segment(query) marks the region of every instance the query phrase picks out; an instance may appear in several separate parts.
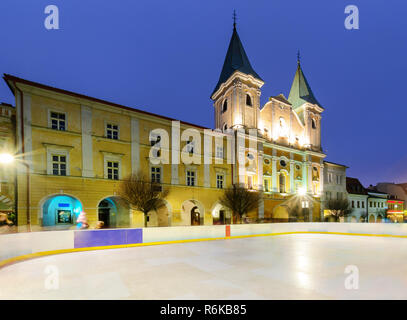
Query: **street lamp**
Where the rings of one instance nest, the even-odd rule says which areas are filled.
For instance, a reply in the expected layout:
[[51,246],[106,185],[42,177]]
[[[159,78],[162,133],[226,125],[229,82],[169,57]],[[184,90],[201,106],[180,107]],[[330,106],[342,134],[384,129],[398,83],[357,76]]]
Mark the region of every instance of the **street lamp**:
[[[18,162],[22,164],[26,167],[27,171],[27,192],[26,196],[27,204],[27,225],[28,231],[31,231],[31,226],[30,205],[30,174],[29,170],[30,168],[28,163],[23,160],[19,159],[18,158]],[[15,156],[9,153],[1,153],[0,156],[0,164],[4,165],[8,165],[16,162],[16,160]],[[17,226],[18,224],[18,204],[17,199],[18,195],[17,180],[17,175],[16,177],[15,182],[16,187],[16,191],[14,196],[15,198],[15,208],[17,215]]]

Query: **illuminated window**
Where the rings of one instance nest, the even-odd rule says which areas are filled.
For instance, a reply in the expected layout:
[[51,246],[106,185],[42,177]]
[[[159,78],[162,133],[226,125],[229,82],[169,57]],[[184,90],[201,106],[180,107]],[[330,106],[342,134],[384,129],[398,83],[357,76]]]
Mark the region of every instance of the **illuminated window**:
[[217,146],[216,149],[216,158],[223,159],[224,155],[224,151],[223,146]]
[[186,180],[187,180],[186,182],[187,186],[195,186],[196,184],[196,175],[195,171],[188,170],[186,173]]
[[107,124],[106,125],[106,137],[109,139],[118,140],[119,136],[119,130],[118,125],[113,124],[109,123]]
[[248,176],[247,179],[248,190],[249,189],[253,189],[253,178],[252,176]]
[[51,128],[55,130],[65,131],[66,129],[66,115],[63,113],[51,112],[50,115]]
[[151,167],[151,182],[154,183],[161,183],[161,168],[159,167]]
[[219,189],[223,189],[224,185],[224,175],[220,174],[217,174],[216,177],[217,188]]
[[268,179],[264,179],[264,190],[265,192],[269,192],[269,183]]
[[161,141],[161,137],[160,135],[156,135],[152,134],[150,139],[151,146],[153,146],[157,144]]
[[191,155],[194,151],[194,142],[192,141],[187,141],[186,144],[187,148],[186,146],[187,153],[188,151]]
[[286,193],[286,179],[284,174],[282,173],[280,173],[279,178],[279,187],[280,193]]
[[52,171],[53,175],[67,176],[66,175],[66,156],[64,155],[52,155]]
[[107,161],[107,179],[114,180],[119,180],[119,162],[115,161]]

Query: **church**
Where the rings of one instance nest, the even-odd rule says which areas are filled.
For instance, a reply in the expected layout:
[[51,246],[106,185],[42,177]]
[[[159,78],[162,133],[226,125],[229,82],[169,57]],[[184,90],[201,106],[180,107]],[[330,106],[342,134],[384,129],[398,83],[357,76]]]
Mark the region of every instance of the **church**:
[[[210,96],[213,101],[214,127],[208,128],[92,97],[5,74],[3,78],[15,97],[15,150],[7,150],[16,155],[16,196],[18,225],[31,225],[33,230],[72,228],[80,212],[85,211],[91,227],[104,220],[106,227],[144,227],[144,215],[132,209],[118,194],[121,181],[132,173],[141,171],[170,190],[164,209],[147,214],[147,227],[168,226],[226,224],[233,223],[231,213],[218,202],[226,189],[233,184],[243,184],[249,189],[261,191],[262,197],[257,210],[248,215],[249,222],[286,222],[290,220],[290,209],[295,203],[307,212],[306,222],[323,220],[324,170],[330,164],[324,161],[325,155],[321,146],[321,115],[324,109],[315,96],[305,76],[299,58],[288,98],[282,94],[270,97],[265,105],[260,104],[261,89],[265,82],[252,66],[234,24],[232,34],[218,82]],[[187,131],[193,129],[204,139],[208,134],[222,142],[211,146],[210,155],[213,164],[204,164],[205,151],[198,153],[201,163],[151,163],[149,154],[153,145],[150,134],[158,129],[168,132],[168,140],[173,145],[166,151],[173,160],[174,147],[182,153],[191,141],[182,138],[175,147],[175,135],[185,136]],[[238,161],[232,163],[226,160],[228,146],[231,141],[239,147],[233,151]],[[245,137],[243,145],[238,143],[239,134]]]

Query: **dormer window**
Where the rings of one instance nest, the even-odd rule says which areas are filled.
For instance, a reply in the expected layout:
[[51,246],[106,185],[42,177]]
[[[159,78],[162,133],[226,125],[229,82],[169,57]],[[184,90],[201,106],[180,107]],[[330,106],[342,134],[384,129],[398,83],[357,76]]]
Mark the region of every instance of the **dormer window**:
[[227,99],[223,102],[222,113],[223,113],[227,111],[228,103],[227,104]]
[[248,106],[252,106],[252,100],[250,95],[248,94],[246,94],[246,105]]
[[315,119],[312,119],[312,129],[316,129],[316,123]]

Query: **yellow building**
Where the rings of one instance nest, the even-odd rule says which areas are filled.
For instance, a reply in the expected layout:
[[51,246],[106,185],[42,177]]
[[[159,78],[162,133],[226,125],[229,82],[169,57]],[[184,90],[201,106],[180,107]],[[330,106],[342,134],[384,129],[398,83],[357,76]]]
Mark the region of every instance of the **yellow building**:
[[[15,153],[15,108],[9,104],[1,103],[0,106],[0,154]],[[0,213],[5,213],[10,214],[14,212],[15,198],[15,170],[0,165]]]
[[[16,110],[16,137],[18,181],[18,222],[20,226],[30,224],[33,230],[42,227],[63,228],[72,227],[80,211],[86,211],[91,227],[101,219],[110,227],[143,227],[144,217],[140,212],[133,212],[117,194],[122,178],[140,170],[161,183],[170,190],[165,209],[149,213],[148,226],[169,226],[198,224],[231,223],[231,214],[218,203],[224,188],[236,183],[243,183],[250,189],[265,191],[257,212],[250,213],[251,220],[288,221],[290,205],[295,198],[308,210],[310,221],[319,221],[321,214],[320,198],[323,193],[323,172],[325,155],[322,151],[320,129],[322,108],[315,98],[304,75],[299,61],[288,99],[281,94],[272,98],[260,109],[260,90],[264,83],[251,66],[235,27],[219,81],[211,96],[215,111],[215,130],[209,129],[132,108],[33,82],[5,74],[4,79],[15,96]],[[152,161],[152,150],[160,151],[158,164]]]

